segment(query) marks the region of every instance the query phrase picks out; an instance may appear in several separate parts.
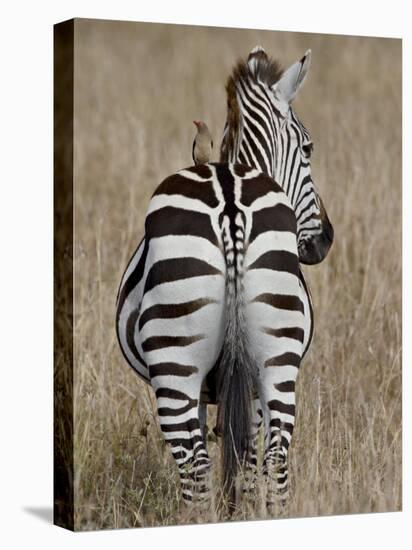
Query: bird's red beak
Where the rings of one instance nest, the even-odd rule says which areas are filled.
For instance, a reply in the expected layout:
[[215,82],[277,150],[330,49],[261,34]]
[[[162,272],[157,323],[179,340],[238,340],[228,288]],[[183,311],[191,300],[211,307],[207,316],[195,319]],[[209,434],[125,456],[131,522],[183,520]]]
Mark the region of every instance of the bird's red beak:
[[201,124],[201,121],[199,121],[193,120],[193,122],[196,126],[198,129]]

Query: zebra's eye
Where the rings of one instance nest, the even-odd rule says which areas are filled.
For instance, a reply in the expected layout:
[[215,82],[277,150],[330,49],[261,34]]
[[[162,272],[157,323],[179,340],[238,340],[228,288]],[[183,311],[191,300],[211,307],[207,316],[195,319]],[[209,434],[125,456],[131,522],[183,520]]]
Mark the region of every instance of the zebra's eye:
[[310,158],[311,155],[313,150],[313,143],[308,143],[303,145],[302,146],[302,151],[305,156],[305,157]]

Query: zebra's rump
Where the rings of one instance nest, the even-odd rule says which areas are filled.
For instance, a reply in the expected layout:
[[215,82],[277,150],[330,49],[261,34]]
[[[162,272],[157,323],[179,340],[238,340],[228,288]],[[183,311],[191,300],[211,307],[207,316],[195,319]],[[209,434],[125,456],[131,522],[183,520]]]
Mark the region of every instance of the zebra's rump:
[[[212,332],[224,332],[225,316],[225,282],[228,277],[252,282],[247,296],[253,301],[259,293],[254,296],[252,289],[257,274],[265,280],[282,281],[289,275],[298,275],[295,216],[286,196],[273,179],[250,167],[238,164],[213,163],[188,168],[170,176],[161,183],[152,196],[146,218],[144,239],[130,262],[121,283],[117,308],[117,328],[120,345],[128,362],[147,382],[163,368],[155,365],[169,365],[164,372],[170,372],[170,364],[200,368],[172,358],[192,351],[201,350],[202,342]],[[216,402],[215,383],[211,374],[204,385],[204,394],[209,402]],[[212,371],[221,349],[214,349],[204,375]],[[212,345],[221,345],[221,339],[215,334]],[[179,368],[173,368],[175,376]],[[182,375],[187,372],[182,368]]]

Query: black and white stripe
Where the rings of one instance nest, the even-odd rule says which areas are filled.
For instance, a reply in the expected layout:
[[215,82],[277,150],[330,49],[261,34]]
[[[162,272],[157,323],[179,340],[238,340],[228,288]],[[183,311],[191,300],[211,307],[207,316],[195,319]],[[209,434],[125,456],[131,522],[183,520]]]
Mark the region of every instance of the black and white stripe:
[[259,170],[239,164],[215,163],[189,168],[167,178],[158,188],[150,201],[145,224],[145,236],[126,269],[119,291],[117,309],[117,330],[119,342],[127,361],[144,380],[150,382],[155,392],[161,428],[179,468],[183,499],[207,501],[210,462],[204,439],[205,403],[219,403],[218,421],[223,433],[224,484],[232,489],[239,459],[247,458],[252,470],[256,467],[255,433],[263,411],[272,431],[267,447],[270,458],[279,462],[279,455],[289,445],[294,419],[294,385],[300,361],[308,345],[310,329],[310,306],[307,293],[303,292],[298,258],[296,217],[287,196],[273,180]]
[[[277,63],[269,58],[261,47],[255,47],[245,62],[239,62],[227,82],[228,110],[221,150],[221,162],[239,162],[254,167],[271,176],[285,192],[296,215],[299,262],[310,264],[318,263],[326,256],[333,239],[333,231],[322,202],[315,189],[311,173],[310,157],[314,146],[309,133],[293,111],[291,104],[306,76],[310,62],[310,51],[299,61],[283,73]],[[255,438],[263,417],[265,424],[265,446],[264,471],[269,481],[267,500],[270,505],[276,498],[284,499],[288,485],[287,456],[295,419],[295,382],[301,360],[311,341],[313,330],[313,315],[309,292],[300,269],[298,290],[292,291],[279,280],[270,292],[262,290],[253,300],[260,304],[259,313],[262,319],[271,321],[263,327],[256,315],[257,330],[253,339],[257,349],[266,350],[268,338],[276,342],[278,351],[276,355],[262,353],[258,360],[262,367],[260,398],[254,408]],[[288,267],[290,259],[288,252],[283,252],[280,269]],[[271,251],[256,261],[262,269]],[[256,457],[254,452],[249,466],[252,472],[256,470]],[[268,251],[274,240],[265,233],[261,237],[268,240]],[[300,319],[303,315],[303,324],[292,322],[292,318]],[[267,224],[275,216],[267,211]],[[259,288],[260,281],[251,282],[251,287]],[[252,474],[250,484],[254,483]]]

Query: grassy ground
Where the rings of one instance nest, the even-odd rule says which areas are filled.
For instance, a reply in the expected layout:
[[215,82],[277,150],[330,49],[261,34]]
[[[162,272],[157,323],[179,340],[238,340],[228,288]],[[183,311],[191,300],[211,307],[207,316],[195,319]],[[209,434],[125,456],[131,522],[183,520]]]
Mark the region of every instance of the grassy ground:
[[[180,509],[178,478],[158,426],[151,389],[140,381],[123,359],[117,344],[114,325],[116,291],[126,262],[142,236],[145,210],[152,192],[164,177],[191,163],[191,144],[195,130],[192,119],[206,119],[219,144],[225,116],[224,84],[233,63],[258,43],[287,65],[299,58],[307,48],[312,48],[313,60],[309,78],[295,106],[314,139],[313,175],[335,229],[335,243],[325,263],[305,270],[313,295],[316,319],[315,338],[300,373],[297,388],[297,422],[291,452],[291,497],[286,516],[302,516],[400,510],[401,504],[401,51],[400,41],[335,36],[84,21],[76,23],[75,72],[75,404],[75,522],[77,529],[89,529],[165,525],[187,522],[222,520],[218,478],[215,482],[216,502],[211,514],[188,514]],[[265,517],[261,499],[254,510],[242,507],[234,518]],[[218,445],[210,440],[209,447],[218,477]]]

